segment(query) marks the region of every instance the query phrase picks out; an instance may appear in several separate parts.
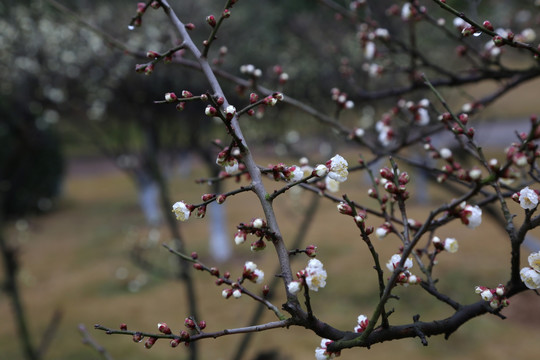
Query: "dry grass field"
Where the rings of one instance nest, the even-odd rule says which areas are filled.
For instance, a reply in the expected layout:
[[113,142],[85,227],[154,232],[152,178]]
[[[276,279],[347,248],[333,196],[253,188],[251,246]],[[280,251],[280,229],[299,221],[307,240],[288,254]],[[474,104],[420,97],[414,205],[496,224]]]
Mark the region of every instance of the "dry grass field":
[[[110,336],[91,328],[96,323],[116,328],[123,321],[132,329],[155,331],[157,322],[166,321],[174,331],[180,330],[187,315],[182,285],[176,281],[147,273],[132,262],[129,255],[134,244],[143,244],[148,258],[163,267],[172,266],[176,259],[159,245],[170,240],[166,229],[161,229],[159,240],[149,243],[149,232],[138,206],[136,190],[125,174],[114,171],[81,172],[73,170],[65,181],[64,196],[58,210],[46,216],[28,219],[28,230],[17,231],[11,223],[6,235],[20,244],[21,271],[20,276],[21,290],[35,343],[39,339],[54,311],[60,310],[63,317],[46,359],[99,359],[97,352],[82,343],[77,324],[85,324],[93,337],[107,349],[115,359],[183,359],[187,353],[182,347],[171,349],[166,341],[159,341],[150,351],[124,336]],[[470,321],[446,341],[442,337],[430,338],[428,347],[423,347],[418,339],[408,339],[377,345],[370,349],[354,349],[343,352],[341,359],[385,359],[399,354],[402,358],[425,359],[537,359],[540,347],[537,335],[540,328],[540,298],[531,292],[512,298],[504,321],[492,315]],[[328,286],[312,296],[313,307],[319,317],[341,328],[354,328],[358,314],[371,314],[376,299],[374,274],[367,249],[358,237],[351,219],[338,214],[334,205],[323,199],[308,235],[308,242],[319,245],[319,257],[328,271]],[[485,217],[482,226],[472,231],[456,221],[438,235],[458,238],[460,248],[457,254],[442,254],[436,272],[442,290],[464,303],[477,301],[474,285],[495,286],[508,278],[506,263],[509,257],[509,247],[500,228]],[[209,275],[198,272],[194,274],[202,319],[207,321],[209,331],[246,325],[254,306],[247,297],[225,300]],[[314,350],[321,339],[300,327],[287,330],[274,330],[257,334],[248,358],[254,358],[258,351],[278,350],[282,359],[314,359]],[[410,322],[413,315],[420,314],[423,321],[450,316],[450,309],[437,303],[417,287],[395,289],[401,300],[390,302],[396,311],[391,318],[392,323]],[[283,234],[291,242],[311,195],[290,193],[276,201]],[[0,297],[0,360],[21,359],[9,300],[3,293]],[[247,246],[235,247],[234,257],[219,268],[237,277],[245,261],[254,260],[270,279],[276,264],[271,246],[263,253],[252,254]],[[194,219],[180,225],[190,251],[197,250],[203,263],[213,265],[207,250],[208,233],[206,220]],[[248,193],[227,199],[226,205],[231,243],[235,224],[261,215]],[[241,337],[230,336],[198,343],[204,359],[230,359]],[[196,202],[206,189],[188,179],[175,177],[170,180],[175,200]],[[363,176],[352,176],[342,189],[354,200],[374,205],[366,196]],[[374,243],[385,263],[399,246],[397,238],[390,237]],[[429,187],[430,203],[436,205],[452,197],[438,187]],[[420,221],[427,216],[429,206],[410,203],[409,216]],[[137,292],[129,291],[128,283],[136,279],[144,283]],[[292,265],[298,270],[305,265],[305,259],[301,258]],[[277,300],[282,296],[282,290],[277,288]],[[203,176],[196,167],[194,177]],[[119,268],[125,277],[118,279]],[[372,219],[375,226],[379,225],[378,219]],[[264,320],[273,320],[270,313]]]

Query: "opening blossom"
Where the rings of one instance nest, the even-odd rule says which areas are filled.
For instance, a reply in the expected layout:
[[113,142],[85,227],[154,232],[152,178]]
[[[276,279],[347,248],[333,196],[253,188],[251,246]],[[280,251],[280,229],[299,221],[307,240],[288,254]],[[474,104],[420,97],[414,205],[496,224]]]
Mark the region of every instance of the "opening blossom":
[[354,332],[358,333],[362,333],[367,327],[369,323],[369,319],[364,315],[359,315],[357,321],[358,325],[354,328]]
[[175,213],[177,220],[184,221],[188,220],[190,216],[191,212],[187,205],[182,201],[174,203],[171,211]]
[[306,272],[306,283],[309,289],[313,291],[318,291],[319,288],[323,288],[326,284],[327,272],[323,268],[322,262],[317,259],[311,259],[308,263],[308,265],[305,270]]
[[341,156],[338,154],[331,158],[327,165],[329,165],[329,171],[328,175],[330,178],[339,182],[344,182],[347,180],[348,172],[348,162]]
[[525,267],[521,269],[520,274],[521,279],[529,289],[540,289],[540,252],[538,252],[529,254],[528,260],[530,267]]
[[536,208],[538,204],[538,194],[533,190],[528,187],[524,187],[519,193],[519,200],[520,206],[524,209],[528,210],[532,210]]
[[264,280],[264,273],[262,270],[258,269],[256,264],[250,261],[249,261],[245,263],[244,267],[243,276],[244,278],[249,280],[258,284],[262,283]]
[[332,340],[327,339],[323,339],[322,338],[320,347],[317,347],[315,351],[315,356],[317,360],[322,360],[333,359],[336,357],[340,356],[340,352],[335,352],[335,353],[327,351],[327,346],[333,342]]
[[461,219],[463,223],[467,225],[467,227],[473,229],[480,225],[482,221],[482,211],[480,207],[476,205],[474,206],[470,205],[466,205],[463,211]]

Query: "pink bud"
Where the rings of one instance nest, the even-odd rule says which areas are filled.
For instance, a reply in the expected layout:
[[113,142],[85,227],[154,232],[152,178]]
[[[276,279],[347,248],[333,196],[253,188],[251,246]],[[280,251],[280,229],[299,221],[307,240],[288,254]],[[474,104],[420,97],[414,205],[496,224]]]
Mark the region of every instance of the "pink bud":
[[229,18],[231,14],[230,10],[229,9],[225,9],[222,14],[222,17],[227,18]]
[[214,16],[212,15],[210,15],[206,17],[206,21],[211,27],[215,27],[216,25],[216,20]]
[[148,51],[146,55],[148,58],[153,59],[157,58],[161,55],[160,54],[154,51]]
[[123,323],[121,324],[120,325],[120,330],[126,331],[127,329],[127,324]]
[[203,266],[199,263],[194,263],[193,266],[193,268],[197,270],[201,270],[201,271],[203,270]]
[[185,23],[185,27],[187,30],[191,30],[195,29],[195,25],[192,23],[187,23],[186,25]]
[[180,344],[181,340],[175,338],[170,341],[170,346],[174,348],[178,346]]
[[157,340],[157,338],[151,337],[149,337],[146,341],[144,345],[145,347],[145,348],[149,349],[154,345]]
[[185,102],[180,102],[176,105],[176,109],[179,111],[183,111],[185,108]]
[[491,31],[494,31],[494,29],[491,23],[489,23],[491,22],[487,20],[483,22],[483,26],[487,29]]
[[259,98],[257,94],[255,93],[251,93],[250,96],[250,104],[252,104],[258,101]]
[[138,343],[142,341],[144,337],[140,332],[135,332],[137,333],[133,334],[133,341]]
[[170,329],[166,323],[158,323],[158,330],[162,333],[167,334],[171,334],[171,330]]

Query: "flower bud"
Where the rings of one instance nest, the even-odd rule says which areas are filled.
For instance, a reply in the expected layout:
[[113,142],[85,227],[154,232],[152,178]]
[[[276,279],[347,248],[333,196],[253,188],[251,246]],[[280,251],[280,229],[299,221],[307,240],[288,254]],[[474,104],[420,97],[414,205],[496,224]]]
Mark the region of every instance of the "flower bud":
[[194,263],[193,266],[193,268],[197,270],[201,270],[202,271],[204,269],[202,265],[199,263]]
[[179,111],[183,111],[185,108],[185,102],[180,102],[176,105],[176,109]]
[[180,344],[181,340],[176,338],[170,341],[170,346],[174,348],[178,346]]
[[225,9],[222,13],[222,17],[224,18],[228,18],[230,17],[231,13],[229,9]]
[[202,320],[203,321],[200,321],[198,325],[201,330],[205,329],[207,324],[206,325],[206,321]]
[[214,16],[212,15],[210,15],[206,17],[206,21],[211,27],[215,27],[216,25],[216,20]]
[[253,227],[257,229],[261,229],[265,224],[264,220],[260,219],[261,218],[257,218],[253,220],[252,225]]
[[487,20],[485,21],[484,21],[482,25],[487,29],[491,31],[494,31],[494,29],[491,23],[489,23],[491,22]]
[[220,273],[218,268],[214,267],[213,266],[210,270],[211,275],[218,277],[219,277],[219,275]]
[[154,51],[147,51],[146,56],[151,59],[154,59],[159,57],[160,56],[159,53],[158,53]]
[[189,318],[185,318],[184,325],[189,329],[195,329],[195,323],[192,319],[188,317]]
[[191,30],[190,31],[195,29],[195,25],[192,23],[187,23],[186,25],[185,23],[185,27],[187,30]]
[[227,119],[230,120],[233,118],[236,113],[236,108],[234,106],[230,105],[226,108],[225,114]]
[[120,330],[127,331],[127,324],[123,323],[121,324],[120,325]]
[[353,213],[351,206],[344,202],[340,202],[337,206],[338,211],[342,214],[348,215],[352,215]]
[[205,110],[205,114],[208,116],[215,116],[217,113],[217,109],[210,105],[208,105]]
[[262,291],[262,293],[264,297],[268,296],[268,295],[270,291],[270,289],[268,285],[264,285]]
[[144,345],[145,347],[145,348],[149,349],[154,345],[157,340],[157,338],[151,337],[149,337],[146,341]]
[[263,239],[259,239],[251,244],[251,251],[255,252],[257,251],[261,251],[265,249],[266,245],[266,244]]
[[158,323],[158,325],[157,326],[159,331],[164,334],[171,334],[171,330],[170,329],[166,323]]
[[318,248],[314,245],[310,245],[306,247],[305,252],[306,250],[306,255],[310,257],[316,257],[317,249]]
[[133,341],[138,343],[142,341],[144,337],[140,332],[135,332],[137,333],[133,334]]
[[194,251],[194,252],[191,253],[191,258],[195,260],[198,258],[198,253]]

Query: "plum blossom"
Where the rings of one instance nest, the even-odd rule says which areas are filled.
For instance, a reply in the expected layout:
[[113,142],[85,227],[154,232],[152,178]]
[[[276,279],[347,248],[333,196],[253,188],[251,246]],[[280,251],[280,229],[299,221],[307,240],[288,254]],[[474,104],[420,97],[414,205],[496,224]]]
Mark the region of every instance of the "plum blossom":
[[470,205],[466,205],[463,211],[462,222],[467,225],[467,227],[473,229],[480,225],[482,221],[482,211],[480,207],[476,205],[474,206]]
[[529,267],[522,268],[520,272],[520,276],[522,280],[529,289],[540,289],[540,251],[535,253],[531,253],[528,258]]
[[339,182],[329,177],[326,177],[325,180],[325,186],[328,191],[335,193],[339,191]]
[[454,238],[446,238],[444,242],[444,249],[449,252],[452,253],[454,253],[458,251],[458,243],[456,239]]
[[369,319],[364,315],[359,315],[357,321],[358,325],[354,328],[354,332],[359,333],[363,332],[367,327],[369,323]]
[[322,262],[317,259],[311,259],[308,263],[308,265],[305,270],[306,272],[306,283],[309,289],[313,291],[318,291],[319,288],[323,288],[326,284],[327,272],[324,270]]
[[262,270],[258,269],[256,264],[250,261],[249,261],[245,263],[243,272],[243,276],[244,278],[249,280],[258,284],[262,283],[264,280],[264,273]]
[[184,221],[188,220],[190,216],[191,212],[185,202],[181,201],[174,203],[171,211],[175,213],[177,220]]
[[519,201],[520,205],[523,209],[530,210],[531,210],[537,207],[538,203],[538,194],[533,190],[528,187],[524,187],[519,193]]
[[293,165],[288,169],[289,171],[288,176],[286,176],[286,181],[291,182],[295,182],[301,180],[304,176],[304,172],[301,167],[297,166],[298,165]]
[[[401,261],[401,255],[399,254],[394,254],[386,265],[388,269],[392,272],[395,270]],[[404,266],[404,270],[407,270],[413,267],[413,263],[411,258],[408,258],[405,262],[403,266]]]
[[347,180],[348,172],[348,163],[343,157],[337,154],[329,160],[329,171],[328,176],[334,180],[340,182],[344,182]]
[[539,289],[540,287],[540,273],[529,267],[525,267],[521,269],[520,274],[521,279],[524,283],[529,289]]
[[234,158],[232,158],[230,159],[224,163],[224,165],[226,173],[230,175],[236,173],[238,170],[239,166],[238,161]]
[[292,294],[296,294],[300,291],[301,287],[302,284],[298,281],[291,281],[288,285],[288,291]]
[[333,359],[336,357],[340,356],[340,352],[329,352],[327,349],[328,345],[332,343],[334,341],[327,339],[323,339],[322,338],[320,347],[317,347],[315,351],[315,356],[317,360],[322,360]]

